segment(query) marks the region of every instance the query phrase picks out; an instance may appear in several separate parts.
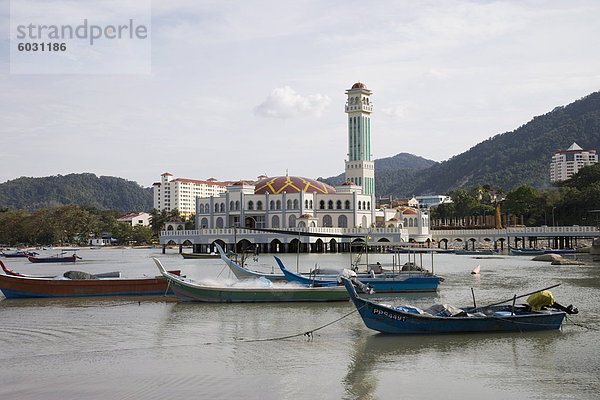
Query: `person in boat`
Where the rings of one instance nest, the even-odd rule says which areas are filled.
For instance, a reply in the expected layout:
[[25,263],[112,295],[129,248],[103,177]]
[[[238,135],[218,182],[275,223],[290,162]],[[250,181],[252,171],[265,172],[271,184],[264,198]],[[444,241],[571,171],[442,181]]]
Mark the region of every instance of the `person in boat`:
[[537,311],[550,307],[566,312],[568,314],[578,314],[578,309],[572,305],[566,306],[566,307],[560,304],[555,301],[551,292],[547,290],[537,292],[531,295],[527,298],[527,303],[532,311]]

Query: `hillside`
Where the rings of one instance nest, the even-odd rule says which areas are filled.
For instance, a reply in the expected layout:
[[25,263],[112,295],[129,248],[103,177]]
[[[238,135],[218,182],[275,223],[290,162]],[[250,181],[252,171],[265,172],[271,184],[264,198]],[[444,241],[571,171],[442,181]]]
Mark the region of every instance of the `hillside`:
[[[394,156],[378,159],[374,161],[376,180],[376,185],[378,185],[380,177],[382,182],[386,181],[388,175],[395,176],[399,173],[402,174],[409,174],[414,173],[414,171],[426,169],[436,164],[436,162],[408,153],[400,153]],[[324,179],[319,179],[334,186],[344,183],[344,173],[337,176]],[[382,188],[388,186],[387,184],[383,184]],[[376,186],[376,193],[378,188],[380,187]]]
[[577,142],[582,148],[600,150],[600,92],[595,92],[566,106],[557,107],[546,114],[535,117],[528,123],[512,131],[497,135],[446,161],[434,164],[429,168],[418,170],[408,170],[404,168],[391,169],[378,172],[376,176],[376,196],[386,196],[407,197],[412,195],[443,194],[454,188],[488,184],[493,187],[508,190],[526,184],[539,188],[551,187],[549,180],[549,166],[552,155],[555,151],[567,149],[573,142]]
[[73,204],[83,206],[92,206],[102,209],[118,210],[123,212],[132,211],[149,211],[153,205],[152,189],[139,186],[136,182],[130,181],[120,178],[103,176],[99,177],[90,173],[62,175],[39,178],[23,177],[0,184],[0,209],[7,208],[32,210],[59,205]]

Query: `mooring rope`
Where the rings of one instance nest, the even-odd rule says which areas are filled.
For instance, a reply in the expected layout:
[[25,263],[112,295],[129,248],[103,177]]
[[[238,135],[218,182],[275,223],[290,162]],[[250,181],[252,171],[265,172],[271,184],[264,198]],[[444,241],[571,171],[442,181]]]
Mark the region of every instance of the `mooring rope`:
[[359,308],[355,309],[352,311],[340,317],[335,320],[311,330],[300,333],[285,336],[269,338],[255,339],[240,339],[236,338],[235,340],[239,342],[261,342],[268,341],[283,340],[301,336],[307,336],[308,340],[311,340],[313,337],[313,333],[324,328],[334,324],[358,311],[362,308],[366,306],[365,304]]

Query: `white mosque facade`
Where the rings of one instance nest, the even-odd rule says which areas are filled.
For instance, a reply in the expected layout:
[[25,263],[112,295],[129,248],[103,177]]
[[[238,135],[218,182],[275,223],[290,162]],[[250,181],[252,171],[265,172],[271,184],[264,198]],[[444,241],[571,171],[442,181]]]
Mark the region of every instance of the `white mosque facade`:
[[[286,229],[290,230],[335,228],[340,233],[361,230],[366,233],[378,230],[390,233],[387,237],[380,236],[380,240],[388,240],[395,243],[412,241],[423,242],[430,240],[428,212],[414,208],[404,207],[389,209],[375,209],[375,181],[374,164],[371,153],[371,115],[373,107],[370,97],[372,93],[364,84],[359,82],[346,91],[347,99],[345,110],[347,117],[348,157],[345,163],[345,184],[334,187],[309,178],[293,176],[261,177],[255,183],[239,182],[227,186],[225,191],[208,197],[196,196],[195,219],[198,235],[202,236],[204,231],[210,230],[212,236],[199,241],[204,243],[215,238],[215,232],[232,228]],[[168,240],[169,232],[180,228],[173,224],[168,224],[163,240]],[[182,231],[178,236],[185,236]]]

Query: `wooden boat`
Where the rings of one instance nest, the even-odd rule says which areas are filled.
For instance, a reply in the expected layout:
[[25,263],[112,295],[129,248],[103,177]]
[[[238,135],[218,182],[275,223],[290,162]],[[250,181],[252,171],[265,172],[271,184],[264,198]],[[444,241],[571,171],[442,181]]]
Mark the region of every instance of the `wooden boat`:
[[22,276],[15,276],[0,274],[0,290],[7,299],[22,298],[45,298],[68,297],[113,296],[138,295],[162,295],[169,293],[167,281],[162,276],[142,278],[117,278],[95,279],[72,279],[38,278]]
[[[237,279],[243,280],[246,279],[252,279],[265,278],[274,281],[282,281],[287,282],[288,280],[284,274],[266,273],[261,273],[251,270],[240,265],[226,256],[222,248],[217,243],[215,245],[220,254],[221,259],[226,263]],[[335,280],[339,274],[318,274],[313,276],[320,279]],[[399,276],[398,272],[394,273],[390,272],[383,272],[382,274],[376,273],[376,276],[385,276],[390,278]],[[358,273],[357,276],[359,279],[372,277],[370,274],[362,274]]]
[[528,307],[524,305],[514,306],[514,313],[511,305],[495,305],[476,309],[468,308],[459,309],[460,313],[455,316],[445,316],[443,312],[437,315],[423,312],[413,307],[406,306],[394,307],[363,299],[358,296],[355,289],[348,279],[341,278],[353,302],[367,327],[383,333],[398,334],[431,334],[477,332],[501,332],[545,330],[554,330],[559,329],[565,316],[565,311],[555,310],[528,311]]
[[198,253],[181,253],[182,257],[185,259],[216,259],[221,258],[219,254]]
[[[45,276],[35,275],[29,275],[23,274],[9,270],[0,259],[0,265],[2,269],[6,275],[17,276],[36,278],[55,278],[55,276],[43,275]],[[121,277],[121,271],[114,271],[110,272],[93,274],[92,275],[98,278],[117,278]]]
[[510,246],[509,245],[509,250],[512,255],[539,255],[544,254],[545,251],[543,249],[531,248],[517,248]]
[[344,301],[348,299],[348,292],[342,287],[310,287],[286,283],[272,283],[266,279],[262,278],[251,281],[246,281],[231,285],[223,285],[215,286],[203,284],[189,279],[174,275],[166,271],[161,262],[157,258],[153,259],[163,277],[169,281],[169,286],[181,301],[188,301],[222,303],[278,302],[317,302]]
[[489,249],[483,249],[481,250],[457,250],[456,249],[455,254],[460,255],[493,255],[497,253],[497,251]]
[[2,251],[0,251],[1,254],[6,258],[24,258],[29,256],[30,255],[34,255],[37,253],[32,253],[25,251],[18,251],[14,253],[6,253]]
[[74,262],[78,259],[82,259],[75,254],[71,256],[63,256],[59,255],[46,257],[42,257],[30,255],[26,256],[28,260],[33,263],[55,263],[70,262]]
[[[428,292],[437,290],[441,278],[436,276],[427,276],[419,272],[408,272],[394,278],[380,277],[371,276],[367,278],[362,276],[357,278],[360,282],[373,288],[376,293],[392,292]],[[336,286],[340,285],[337,279],[325,279],[293,273],[287,269],[279,258],[275,258],[281,270],[288,281],[294,283],[299,283],[304,285],[325,286]]]

